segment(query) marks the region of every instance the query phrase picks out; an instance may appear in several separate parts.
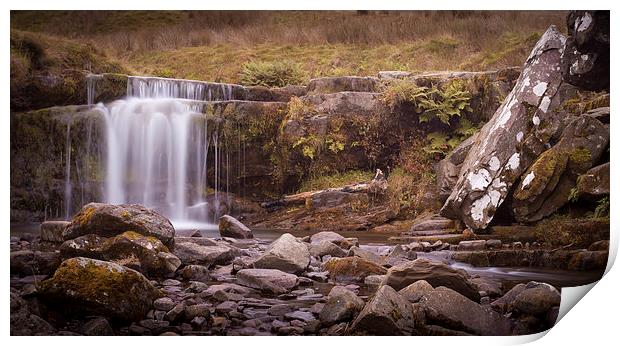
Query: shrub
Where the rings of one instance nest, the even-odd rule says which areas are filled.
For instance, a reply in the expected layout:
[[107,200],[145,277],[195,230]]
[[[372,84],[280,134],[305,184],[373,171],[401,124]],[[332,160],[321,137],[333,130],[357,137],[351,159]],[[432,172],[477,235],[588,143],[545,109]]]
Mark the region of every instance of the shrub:
[[465,111],[469,112],[473,111],[470,105],[471,94],[467,90],[465,83],[459,80],[453,80],[440,87],[434,85],[430,87],[419,86],[409,80],[394,80],[384,88],[381,96],[381,100],[392,109],[408,104],[414,106],[419,116],[419,122],[428,122],[436,118],[442,123],[449,125],[450,121],[453,117],[460,117]]
[[292,85],[301,84],[303,80],[303,75],[300,67],[296,64],[285,61],[281,62],[251,61],[243,64],[240,74],[240,80],[241,84],[252,86],[281,87]]

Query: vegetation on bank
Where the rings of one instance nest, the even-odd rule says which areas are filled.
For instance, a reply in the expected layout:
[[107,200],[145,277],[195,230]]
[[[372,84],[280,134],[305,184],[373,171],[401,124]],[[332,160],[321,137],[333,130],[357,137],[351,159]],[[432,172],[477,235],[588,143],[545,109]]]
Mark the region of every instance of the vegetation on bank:
[[382,70],[422,71],[455,69],[482,70],[522,64],[533,43],[550,23],[564,29],[564,11],[506,12],[494,11],[371,11],[367,14],[360,14],[354,11],[111,11],[12,11],[11,16],[11,29],[40,32],[82,43],[88,43],[115,60],[121,61],[124,68],[138,74],[239,83],[248,74],[243,71],[249,66],[264,68],[273,62],[299,67],[299,76],[291,81],[304,83],[313,78],[325,76],[373,75]]

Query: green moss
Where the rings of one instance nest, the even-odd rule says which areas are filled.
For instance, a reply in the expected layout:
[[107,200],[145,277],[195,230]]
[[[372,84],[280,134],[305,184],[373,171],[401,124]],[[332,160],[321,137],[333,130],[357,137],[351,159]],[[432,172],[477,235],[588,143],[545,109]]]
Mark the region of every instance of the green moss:
[[562,214],[556,214],[537,223],[535,227],[535,236],[538,241],[552,247],[558,247],[572,244],[573,248],[586,248],[593,242],[601,239],[602,235],[609,234],[609,218],[585,218],[581,219]]
[[569,158],[571,167],[575,172],[580,173],[584,172],[592,166],[592,161],[591,152],[586,148],[576,148],[569,153]]
[[92,207],[87,207],[83,209],[80,212],[74,216],[72,222],[74,222],[80,225],[85,225],[87,224],[94,213],[96,208]]
[[522,175],[519,186],[523,186],[523,181],[529,174],[533,173],[535,178],[526,186],[522,188],[518,188],[513,195],[516,200],[524,201],[538,195],[546,186],[555,186],[555,183],[551,183],[550,181],[559,179],[559,173],[563,171],[568,159],[566,155],[561,151],[552,148],[544,152],[532,165],[526,173]]

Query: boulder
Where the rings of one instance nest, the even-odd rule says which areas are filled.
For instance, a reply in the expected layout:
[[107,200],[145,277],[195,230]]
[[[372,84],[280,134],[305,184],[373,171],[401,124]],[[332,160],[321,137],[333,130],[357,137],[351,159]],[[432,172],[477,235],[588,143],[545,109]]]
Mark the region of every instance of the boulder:
[[315,244],[323,241],[338,242],[344,240],[345,238],[341,235],[335,232],[329,231],[324,231],[312,235],[310,238],[310,243]]
[[243,269],[236,273],[237,281],[240,285],[276,294],[280,294],[288,292],[297,285],[298,278],[296,275],[288,273],[275,269]]
[[428,324],[433,324],[443,326],[450,329],[454,329],[477,335],[510,335],[511,330],[510,321],[498,313],[490,309],[472,301],[455,291],[445,287],[438,287],[422,297],[420,303],[424,310]]
[[542,36],[526,60],[523,70],[515,86],[491,119],[479,132],[462,165],[457,182],[441,210],[442,216],[461,219],[469,228],[476,230],[485,229],[493,218],[497,209],[505,199],[516,180],[543,150],[550,137],[548,127],[558,120],[552,110],[560,104],[558,89],[562,82],[562,75],[559,68],[561,55],[564,48],[565,37],[559,32],[555,26],[551,26]]
[[254,268],[269,269],[276,269],[291,273],[299,273],[305,270],[308,266],[310,262],[310,254],[306,245],[301,241],[289,233],[285,233],[273,242],[264,253],[254,263]]
[[85,257],[97,259],[101,259],[101,247],[106,240],[107,239],[95,234],[89,234],[65,241],[59,248],[61,258],[66,259],[76,257]]
[[148,276],[166,276],[173,275],[181,264],[181,260],[170,252],[166,246],[158,239],[152,236],[145,236],[132,231],[128,231],[114,237],[110,238],[103,243],[100,251],[102,259],[119,263],[135,269]]
[[66,240],[73,239],[88,234],[96,234],[105,237],[110,237],[115,236],[126,231],[132,231],[147,236],[152,236],[159,239],[163,244],[170,248],[174,247],[174,239],[175,231],[170,221],[153,210],[149,209],[137,204],[132,204],[114,205],[102,203],[89,203],[82,208],[80,212],[73,217],[70,225],[64,230],[63,237]]
[[517,312],[523,314],[537,316],[542,316],[547,314],[552,307],[560,306],[561,296],[559,291],[554,287],[548,284],[534,281],[528,283],[523,291],[519,293],[509,305],[509,311]]
[[583,197],[590,199],[598,199],[610,194],[610,162],[591,168],[585,173],[579,176],[577,180],[577,191],[580,198]]
[[38,297],[47,304],[55,306],[73,318],[75,314],[84,315],[97,315],[124,322],[137,321],[142,319],[150,309],[154,300],[162,295],[141,273],[115,263],[80,257],[76,257],[64,261],[51,278],[42,282],[38,288]]
[[[196,264],[203,265],[208,267],[215,264],[224,265],[231,263],[238,254],[239,252],[236,248],[220,244],[213,246],[205,246],[190,242],[183,242],[175,245],[174,254],[180,259],[183,264]],[[193,238],[197,240],[201,238]]]
[[54,243],[61,243],[64,241],[63,236],[64,229],[71,223],[67,221],[46,221],[40,224],[40,234],[41,240]]
[[362,281],[366,276],[373,275],[381,275],[386,274],[387,269],[373,262],[357,257],[346,257],[344,258],[330,258],[324,265],[324,269],[328,271],[331,278],[337,281],[348,281],[346,280]]
[[382,284],[391,286],[395,289],[400,290],[417,281],[421,280],[425,280],[434,287],[444,286],[454,290],[474,301],[480,301],[480,296],[478,290],[469,282],[469,278],[466,272],[454,269],[448,265],[438,262],[434,262],[424,258],[418,258],[416,260],[398,265],[391,268],[387,271],[386,276]]
[[219,220],[219,232],[222,237],[227,237],[239,239],[248,239],[253,238],[253,234],[251,230],[246,226],[242,223],[233,217],[229,215],[223,215]]
[[562,63],[562,68],[564,75],[564,80],[571,84],[587,90],[597,90],[609,89],[610,77],[610,14],[609,10],[595,11],[590,10],[586,11],[570,11],[567,17],[568,37]]
[[328,294],[327,301],[319,314],[319,319],[323,325],[329,326],[338,322],[352,319],[364,306],[364,301],[351,291],[343,286],[334,286]]
[[413,309],[411,303],[399,294],[390,286],[382,286],[365,306],[352,323],[350,329],[351,333],[357,333],[375,335],[413,335],[415,326],[415,319]]
[[424,295],[432,291],[433,287],[427,281],[423,280],[419,280],[415,282],[400,290],[398,293],[411,302],[414,303],[418,302]]
[[363,249],[357,246],[354,246],[349,249],[349,256],[353,256],[361,258],[368,261],[373,262],[377,264],[381,264],[383,262],[383,258],[376,253],[365,249]]
[[596,119],[586,116],[582,116],[571,121],[562,133],[559,142],[550,149],[540,155],[522,177],[513,194],[512,205],[512,210],[518,222],[534,222],[550,215],[569,202],[572,190],[576,185],[578,176],[584,173],[598,161],[609,143],[609,128]]
[[323,256],[328,255],[332,257],[345,257],[348,255],[348,251],[346,251],[330,241],[323,241],[316,243],[311,243],[309,246],[309,251],[312,256],[319,257]]

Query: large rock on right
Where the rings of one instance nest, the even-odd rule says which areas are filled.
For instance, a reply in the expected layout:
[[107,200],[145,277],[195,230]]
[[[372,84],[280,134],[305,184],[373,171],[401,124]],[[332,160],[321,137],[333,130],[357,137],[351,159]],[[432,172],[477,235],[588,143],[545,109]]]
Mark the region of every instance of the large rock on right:
[[71,223],[62,234],[65,240],[73,239],[88,234],[96,234],[105,237],[112,237],[127,231],[132,231],[147,236],[152,236],[158,239],[169,248],[174,247],[174,241],[175,231],[173,226],[170,221],[153,210],[149,209],[137,204],[130,204],[116,205],[101,203],[89,203],[83,207],[81,211],[73,217]]
[[608,146],[609,142],[609,128],[593,117],[583,115],[571,122],[563,132],[559,142],[550,149],[544,152],[524,174],[513,194],[512,205],[512,210],[517,221],[522,222],[534,222],[550,215],[569,202],[571,194],[577,183],[577,178],[597,163]]
[[562,68],[564,72],[564,78],[567,82],[584,89],[600,91],[605,89],[609,90],[610,78],[610,11],[572,11],[567,15],[568,37],[562,63]]
[[562,100],[558,91],[562,83],[562,74],[560,65],[566,39],[555,26],[551,26],[541,37],[525,62],[522,72],[515,86],[491,119],[479,132],[460,169],[459,178],[440,212],[443,216],[460,219],[469,227],[476,230],[485,229],[494,217],[496,211],[505,199],[515,182],[537,157],[544,151],[556,129],[560,117],[552,111],[559,106]]

